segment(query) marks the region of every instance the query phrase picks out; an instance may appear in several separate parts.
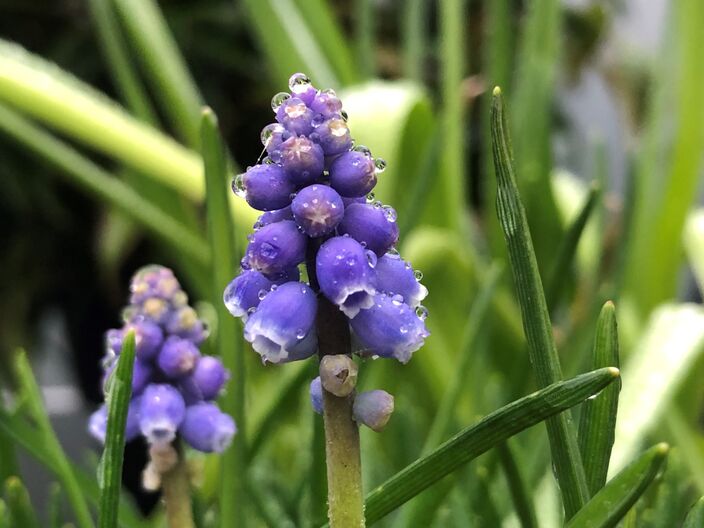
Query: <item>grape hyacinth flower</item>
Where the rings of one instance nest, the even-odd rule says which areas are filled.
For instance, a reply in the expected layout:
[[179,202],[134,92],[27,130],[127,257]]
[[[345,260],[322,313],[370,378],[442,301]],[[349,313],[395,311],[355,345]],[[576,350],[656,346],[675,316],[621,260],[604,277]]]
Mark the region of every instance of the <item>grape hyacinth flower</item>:
[[[359,474],[358,423],[378,431],[386,424],[393,409],[393,398],[382,390],[356,395],[357,366],[352,358],[351,339],[362,344],[359,356],[393,358],[405,364],[429,334],[425,325],[426,310],[420,304],[428,290],[419,283],[420,277],[394,250],[400,236],[394,209],[374,200],[371,193],[386,165],[382,159],[373,157],[368,148],[354,144],[340,98],[331,90],[317,90],[305,75],[297,72],[289,80],[290,93],[282,92],[271,99],[276,122],[264,127],[261,137],[267,157],[234,179],[233,191],[263,213],[256,222],[241,262],[241,271],[224,290],[223,301],[231,314],[244,320],[244,336],[265,363],[282,363],[305,359],[319,352],[321,375],[310,384],[311,401],[316,412],[324,413],[331,526],[360,526],[362,516],[361,479],[352,491],[342,475]],[[187,421],[197,424],[213,423],[204,407],[199,407]],[[188,393],[193,389],[195,372],[182,382]],[[204,446],[190,430],[186,439]],[[296,268],[305,264],[303,280]]]
[[[130,440],[141,434],[154,449],[165,450],[178,436],[194,449],[204,452],[222,452],[229,444],[236,431],[233,419],[221,411],[213,401],[223,389],[229,374],[217,357],[201,356],[198,346],[207,336],[207,327],[188,303],[188,298],[170,269],[160,266],[147,266],[136,273],[131,282],[130,304],[123,313],[124,327],[106,332],[106,354],[103,363],[105,369],[104,381],[110,376],[120,355],[123,339],[129,329],[135,333],[135,360],[132,383],[132,399],[129,405],[125,439]],[[104,404],[89,419],[89,432],[99,441],[104,442],[107,416]],[[244,293],[240,292],[237,303],[238,309],[248,310],[251,295],[244,283]],[[260,285],[270,286],[272,282],[255,272]]]

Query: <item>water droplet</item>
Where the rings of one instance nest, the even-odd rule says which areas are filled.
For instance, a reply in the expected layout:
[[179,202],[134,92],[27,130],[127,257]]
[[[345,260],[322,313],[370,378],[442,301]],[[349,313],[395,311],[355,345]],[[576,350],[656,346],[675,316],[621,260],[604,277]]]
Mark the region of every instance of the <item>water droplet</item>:
[[400,258],[400,254],[398,250],[395,248],[391,248],[387,251],[386,255],[393,258]]
[[258,295],[259,300],[263,300],[266,296],[268,293],[268,291],[264,289],[260,289],[262,290],[259,290]]
[[391,299],[392,303],[397,306],[399,306],[403,304],[404,300],[403,296],[399,294],[395,294]]
[[401,326],[400,329],[399,328],[401,334],[404,335],[408,333],[408,327],[406,326]]
[[251,269],[251,265],[250,265],[247,257],[243,257],[240,262],[240,265],[243,270],[247,270]]
[[262,143],[265,148],[271,140],[271,139],[274,134],[279,134],[284,133],[285,129],[282,124],[277,123],[273,123],[268,125],[263,128],[260,134],[260,138]]
[[347,122],[348,120],[348,113],[344,110],[341,111],[341,116],[344,121]]
[[428,312],[427,308],[422,305],[419,305],[415,310],[416,315],[419,319],[423,321],[427,318],[428,314]]
[[271,165],[275,164],[274,160],[269,156],[268,156],[263,159],[262,163],[267,165]]
[[366,199],[367,203],[373,203],[375,200],[375,195],[373,192],[369,192],[371,193],[367,194]]
[[386,205],[387,206],[383,206],[384,213],[386,218],[389,222],[395,222],[397,219],[397,214],[394,208],[390,206]]
[[366,257],[370,267],[374,269],[377,263],[377,258],[376,254],[372,251],[367,249],[366,253]]
[[246,198],[246,190],[244,182],[244,174],[239,174],[233,179],[232,184],[232,189],[234,193],[238,196],[242,198]]
[[289,79],[288,85],[290,90],[294,93],[301,93],[308,89],[311,84],[311,80],[303,73],[294,73]]
[[270,157],[273,162],[275,163],[279,163],[282,161],[283,155],[281,151],[282,150],[276,149],[270,153]]
[[247,314],[249,315],[253,314],[256,310],[256,308],[252,307],[251,307],[247,310]]
[[372,356],[371,354],[371,359],[374,360],[380,359],[378,358],[381,357],[377,354],[373,354]]
[[369,148],[365,146],[360,144],[361,145],[355,145],[352,150],[356,152],[358,152],[362,153],[367,156],[371,157],[371,152]]
[[303,328],[299,328],[296,332],[296,337],[298,340],[302,340],[305,336],[306,334]]
[[351,267],[356,266],[357,262],[355,258],[353,257],[348,257],[346,260],[346,264]]
[[253,225],[253,230],[256,231],[260,229],[260,228],[264,226],[263,222],[261,220],[257,220]]
[[382,209],[383,205],[383,204],[381,201],[377,200],[372,203],[374,204],[372,204],[375,209]]
[[386,162],[384,159],[380,158],[375,158],[374,161],[375,168],[377,173],[380,173],[384,171],[386,167]]
[[272,109],[275,113],[279,109],[282,104],[291,97],[289,93],[283,92],[279,92],[272,97],[271,104]]
[[420,282],[423,278],[423,274],[421,270],[414,270],[414,276],[416,280],[416,281]]
[[278,285],[274,284],[270,287],[270,291],[275,291],[278,287]]

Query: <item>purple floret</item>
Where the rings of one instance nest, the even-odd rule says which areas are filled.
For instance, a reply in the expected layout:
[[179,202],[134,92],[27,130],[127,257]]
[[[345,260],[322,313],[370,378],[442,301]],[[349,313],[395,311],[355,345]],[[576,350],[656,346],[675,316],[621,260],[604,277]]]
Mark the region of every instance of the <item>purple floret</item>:
[[190,340],[185,339],[175,336],[170,336],[165,342],[161,350],[157,359],[157,363],[161,372],[170,379],[179,379],[187,375],[192,372],[200,356],[198,349]]
[[375,268],[377,279],[377,287],[379,291],[392,295],[398,295],[402,296],[405,303],[412,307],[418,306],[423,299],[428,295],[428,289],[419,282],[419,277],[408,262],[404,261],[397,253],[388,253],[378,258]]
[[311,133],[313,129],[312,121],[315,114],[313,110],[306,105],[306,103],[297,97],[290,97],[281,104],[276,112],[276,120],[284,126],[286,130],[296,135],[306,135]]
[[311,381],[309,389],[310,395],[311,404],[315,412],[322,415],[323,413],[323,402],[322,385],[320,375]]
[[334,116],[321,123],[310,136],[311,139],[319,144],[324,152],[325,156],[330,156],[340,154],[350,149],[353,144],[349,128],[345,120],[340,117]]
[[365,196],[373,189],[377,182],[376,169],[373,159],[367,153],[355,151],[350,151],[342,154],[332,162],[329,169],[331,186],[341,195],[347,197],[361,197]]
[[322,175],[324,167],[324,152],[320,145],[317,144],[307,137],[303,136],[295,136],[289,138],[281,144],[278,150],[280,157],[280,162],[283,169],[290,180],[294,185],[300,187],[314,183],[320,179]]
[[230,416],[224,413],[214,403],[198,403],[187,408],[179,432],[183,439],[194,448],[202,452],[208,453],[213,452],[221,453],[229,446],[236,431],[235,423]]
[[162,444],[171,442],[175,437],[177,430],[184,418],[185,410],[184,398],[174,386],[167,384],[151,384],[144,390],[139,407],[139,424],[141,432],[151,444]]
[[223,365],[221,360],[212,356],[203,356],[198,361],[190,377],[202,398],[206,400],[213,400],[218,396],[229,378],[229,372]]
[[330,187],[320,184],[316,184],[304,188],[297,194],[292,203],[292,211],[296,222],[309,237],[319,237],[334,231],[344,215],[344,205],[338,193]]
[[[291,194],[295,192],[296,187],[282,167],[274,164],[258,164],[248,169],[241,177],[241,183],[244,189],[244,196],[247,202],[252,208],[263,211],[277,210],[288,206],[291,201]],[[233,185],[238,185],[238,176],[234,181]],[[239,189],[235,189],[236,194]]]
[[395,216],[395,212],[391,213],[392,210],[385,208],[380,205],[364,204],[354,204],[346,208],[344,217],[337,228],[340,234],[348,234],[367,248],[371,250],[378,256],[382,256],[398,242],[399,231]]
[[238,317],[247,318],[249,311],[255,309],[260,303],[260,296],[268,292],[274,283],[257,270],[245,270],[238,276],[226,287],[223,297],[225,305],[228,310],[233,316]]
[[275,278],[277,274],[284,272],[304,261],[307,240],[305,235],[300,232],[294,221],[282,221],[264,226],[252,234],[245,255],[246,262],[251,268],[259,271],[271,278]]

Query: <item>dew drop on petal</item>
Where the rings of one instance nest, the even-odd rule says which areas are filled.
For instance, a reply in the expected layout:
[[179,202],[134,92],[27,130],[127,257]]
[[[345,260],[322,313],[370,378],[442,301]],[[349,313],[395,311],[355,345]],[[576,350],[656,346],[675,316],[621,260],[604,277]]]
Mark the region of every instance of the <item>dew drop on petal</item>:
[[311,81],[308,76],[303,73],[294,73],[289,79],[288,85],[290,90],[294,93],[301,93],[305,91],[311,85]]
[[419,305],[415,310],[416,316],[420,319],[424,321],[427,317],[428,316],[428,312],[427,308],[422,305]]
[[344,110],[342,110],[340,114],[341,114],[342,119],[346,122],[348,121],[348,113]]
[[244,199],[246,195],[246,191],[244,183],[244,174],[239,174],[233,179],[232,184],[232,189],[235,194]]
[[382,158],[375,158],[374,161],[375,168],[377,173],[380,173],[384,171],[386,167],[386,161]]
[[371,157],[371,152],[369,148],[364,145],[358,144],[360,145],[355,145],[352,150],[356,152],[360,152],[369,157]]
[[414,276],[416,280],[417,281],[421,281],[423,278],[423,274],[421,270],[414,270]]
[[383,207],[384,212],[386,219],[390,222],[395,222],[397,219],[397,214],[394,208],[388,205],[384,206]]
[[366,254],[366,255],[368,263],[371,268],[375,268],[377,263],[377,258],[376,254],[372,251],[367,249]]
[[268,294],[267,290],[263,289],[261,289],[260,291],[259,289],[258,296],[259,300],[263,300],[266,296]]
[[306,335],[304,330],[303,328],[299,328],[296,332],[296,337],[298,340],[302,340],[305,336]]
[[272,97],[271,104],[272,109],[275,113],[279,108],[286,100],[290,98],[290,94],[283,92],[279,92]]
[[371,193],[367,194],[366,199],[367,203],[374,203],[376,198],[374,193],[373,192],[369,192]]

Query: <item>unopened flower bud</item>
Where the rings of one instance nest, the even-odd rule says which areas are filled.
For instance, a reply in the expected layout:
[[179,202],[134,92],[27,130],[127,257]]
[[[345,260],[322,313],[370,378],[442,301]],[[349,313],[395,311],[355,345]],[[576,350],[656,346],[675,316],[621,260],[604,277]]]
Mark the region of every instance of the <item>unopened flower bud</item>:
[[388,422],[394,410],[394,397],[385,391],[381,390],[371,390],[373,391],[363,392],[356,395],[353,406],[353,417],[357,422],[365,425],[375,431],[380,432]]
[[344,354],[337,354],[335,355],[326,355],[321,360],[319,369],[322,386],[329,392],[339,397],[344,397],[352,393],[356,385],[358,372],[358,368],[355,362],[348,356]]

